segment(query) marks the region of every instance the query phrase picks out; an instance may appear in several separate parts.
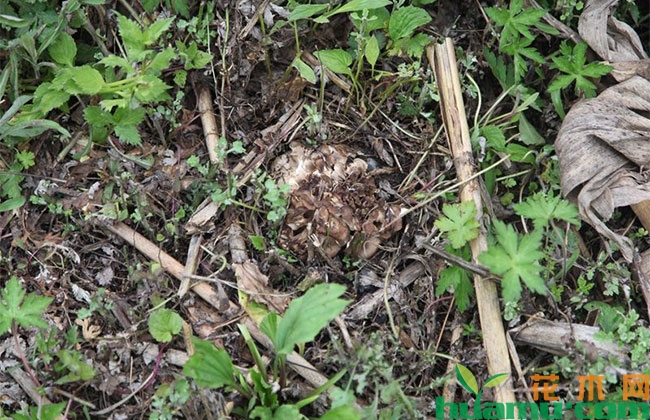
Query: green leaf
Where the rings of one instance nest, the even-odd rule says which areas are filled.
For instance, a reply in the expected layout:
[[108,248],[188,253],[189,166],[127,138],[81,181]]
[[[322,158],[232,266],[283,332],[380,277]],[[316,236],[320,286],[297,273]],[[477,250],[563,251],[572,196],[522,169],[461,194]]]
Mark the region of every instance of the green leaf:
[[494,125],[488,125],[480,128],[481,136],[484,136],[486,140],[489,147],[498,152],[504,152],[506,144],[506,139],[504,134],[502,130],[498,127]]
[[93,367],[82,360],[82,356],[80,352],[75,350],[61,350],[56,353],[60,361],[55,366],[56,371],[67,371],[68,373],[64,376],[58,379],[55,383],[59,384],[63,384],[78,381],[87,381],[92,379],[96,373]]
[[281,317],[277,314],[273,312],[268,312],[264,317],[260,323],[260,330],[271,339],[273,343],[277,346],[276,342],[275,342],[277,334],[278,329],[278,325],[280,321]]
[[79,67],[74,67],[65,69],[60,73],[67,72],[71,81],[73,81],[77,89],[71,91],[67,89],[68,85],[66,85],[66,90],[72,94],[80,94],[93,95],[98,93],[103,87],[105,83],[101,73],[95,69],[87,65]]
[[114,129],[115,133],[120,140],[125,143],[132,146],[137,146],[143,144],[137,128],[135,125],[117,125]]
[[369,38],[365,47],[364,53],[367,60],[370,65],[374,69],[376,63],[378,59],[380,53],[379,44],[376,36],[373,35]]
[[278,325],[275,341],[277,354],[290,354],[296,344],[311,342],[316,336],[330,321],[341,313],[350,301],[338,298],[346,291],[345,286],[330,283],[315,285],[303,296],[292,301]]
[[34,97],[35,109],[43,115],[56,108],[58,108],[67,103],[71,95],[67,91],[59,90],[49,82],[44,82],[38,86],[34,93]]
[[190,12],[188,2],[188,0],[172,0],[172,6],[174,11],[175,11],[185,18],[188,19],[190,18]]
[[99,63],[108,67],[118,67],[125,71],[127,75],[133,74],[136,71],[129,61],[124,58],[113,55],[109,55],[100,60]]
[[[19,197],[12,198],[4,201],[0,204],[0,212],[4,212],[13,210],[21,207],[25,204],[26,200],[27,199],[23,196],[19,196]],[[0,328],[0,332],[2,331]]]
[[312,68],[298,57],[295,57],[292,63],[292,66],[297,69],[301,77],[311,83],[315,84],[317,80],[316,76]]
[[145,110],[142,108],[128,109],[124,108],[120,108],[115,111],[112,119],[119,125],[137,125],[143,122],[146,114]]
[[469,369],[462,365],[458,363],[456,366],[456,372],[457,378],[459,382],[467,391],[476,395],[479,390],[477,381],[474,375]]
[[266,250],[265,240],[263,236],[255,235],[248,235],[249,239],[254,248],[258,251],[262,252]]
[[518,235],[513,227],[495,219],[494,223],[496,242],[491,244],[486,251],[479,255],[479,261],[489,267],[491,272],[502,277],[502,292],[505,302],[517,302],[521,295],[521,281],[523,281],[530,290],[540,294],[545,294],[546,290],[544,281],[539,274],[542,268],[537,261],[545,255],[540,251],[542,243],[542,230],[537,230],[525,235]]
[[302,4],[297,6],[294,10],[292,10],[290,15],[287,21],[291,22],[302,19],[306,19],[323,12],[327,10],[329,6],[328,4]]
[[476,209],[473,201],[469,201],[455,205],[443,204],[443,214],[446,216],[436,221],[435,224],[441,231],[446,232],[453,248],[458,249],[464,246],[464,245],[478,236],[479,224],[476,218]]
[[347,51],[340,49],[333,49],[329,50],[324,50],[316,51],[313,55],[319,59],[323,65],[333,72],[339,74],[352,75],[350,68],[353,60],[351,55]]
[[156,43],[163,33],[167,31],[174,20],[174,18],[168,18],[166,19],[160,19],[145,28],[143,32],[143,42],[145,46],[154,45],[152,44]]
[[36,419],[41,420],[56,420],[61,418],[64,410],[69,402],[63,401],[65,402],[54,404],[49,404],[34,406],[29,406],[29,411],[30,415],[15,414],[11,415],[14,420],[32,420]]
[[536,229],[542,229],[549,225],[550,221],[554,219],[562,220],[578,227],[580,226],[579,216],[579,212],[576,206],[563,199],[559,196],[554,196],[553,192],[549,191],[547,196],[544,192],[539,192],[527,198],[525,202],[520,203],[513,206],[516,213],[521,216],[533,220]]
[[144,35],[138,24],[122,15],[118,15],[119,31],[121,37],[127,50],[127,54],[131,54],[130,52],[142,51],[145,47],[144,39]]
[[509,375],[506,373],[500,373],[502,374],[498,374],[494,375],[487,379],[487,380],[483,386],[484,388],[488,388],[497,386],[504,382],[508,377]]
[[[385,6],[380,8],[368,10],[368,14],[365,29],[367,33],[380,29],[386,29],[390,18],[390,13]],[[357,30],[361,30],[361,20],[357,14],[351,14],[350,17]]]
[[162,308],[152,312],[149,317],[148,324],[149,332],[156,341],[164,343],[169,342],[172,340],[173,335],[178,334],[182,328],[182,318],[175,312],[166,308]]
[[87,122],[92,126],[100,127],[115,123],[114,122],[113,116],[108,112],[102,109],[98,106],[89,106],[84,109],[84,117]]
[[546,144],[546,140],[540,135],[536,129],[527,119],[523,113],[521,113],[519,123],[520,139],[524,144],[529,145],[541,145]]
[[54,121],[42,119],[36,119],[22,122],[13,125],[0,126],[0,139],[10,136],[22,138],[26,138],[35,137],[43,133],[48,130],[54,130],[66,137],[70,137],[70,133]]
[[326,412],[321,416],[319,420],[361,420],[361,416],[353,406],[349,405],[344,405],[332,409]]
[[42,320],[43,315],[48,306],[52,302],[52,298],[40,296],[33,293],[27,294],[16,278],[13,275],[9,280],[0,294],[0,334],[7,332],[10,328],[13,322],[24,328],[37,327],[46,329],[49,325]]
[[142,5],[146,12],[148,13],[152,13],[155,7],[159,5],[159,0],[142,0]]
[[48,52],[53,60],[58,64],[70,67],[74,66],[74,62],[77,52],[76,44],[73,38],[65,32],[60,32],[56,39],[48,48]]
[[404,38],[411,37],[417,28],[430,22],[432,19],[426,10],[413,6],[406,6],[396,10],[392,14],[389,22],[388,33],[390,38],[394,41]]
[[0,24],[8,27],[19,28],[23,28],[29,26],[30,22],[29,20],[23,19],[13,15],[4,14],[0,14]]
[[355,12],[359,11],[376,9],[384,7],[390,5],[392,2],[388,0],[352,0],[347,2],[342,6],[329,13],[327,17],[330,17],[337,14]]
[[458,266],[454,265],[443,269],[439,272],[435,292],[437,297],[441,296],[448,291],[453,293],[457,308],[462,312],[466,310],[470,305],[474,290],[470,277],[466,270]]
[[167,85],[158,78],[152,75],[144,75],[141,76],[137,87],[134,93],[135,97],[142,103],[146,104],[165,100],[170,98],[166,91],[171,87]]
[[193,343],[195,347],[195,351],[183,367],[183,373],[195,380],[196,384],[202,387],[213,388],[220,388],[224,386],[231,386],[236,384],[234,367],[231,359],[225,350],[216,348],[212,343],[194,338]]
[[613,70],[612,66],[600,63],[590,63],[582,69],[582,75],[587,77],[596,78],[609,74]]

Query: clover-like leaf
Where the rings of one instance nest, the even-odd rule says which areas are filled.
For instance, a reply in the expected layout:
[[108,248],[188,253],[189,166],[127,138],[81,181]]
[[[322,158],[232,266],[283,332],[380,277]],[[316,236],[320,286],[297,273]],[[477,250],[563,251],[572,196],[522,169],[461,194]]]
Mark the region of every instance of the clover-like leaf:
[[175,312],[171,310],[163,308],[164,309],[157,309],[150,314],[148,323],[149,331],[153,338],[159,342],[169,342],[175,334],[179,333],[182,327],[182,318]]

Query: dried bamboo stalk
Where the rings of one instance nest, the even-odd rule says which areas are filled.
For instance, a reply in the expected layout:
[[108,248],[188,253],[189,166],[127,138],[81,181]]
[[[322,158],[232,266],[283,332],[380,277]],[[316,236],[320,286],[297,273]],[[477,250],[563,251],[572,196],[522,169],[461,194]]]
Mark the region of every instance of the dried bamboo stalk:
[[212,98],[209,90],[207,86],[203,86],[199,93],[198,102],[198,106],[204,133],[210,161],[213,165],[219,163],[217,152],[219,133],[212,103]]
[[[427,47],[427,58],[434,71],[440,95],[443,120],[455,164],[458,181],[463,184],[460,188],[460,202],[474,201],[477,219],[481,221],[483,213],[479,182],[474,176],[475,170],[468,126],[462,96],[453,43],[450,38],[446,38],[444,43]],[[509,375],[507,381],[495,389],[495,400],[500,403],[515,402],[510,365],[497,288],[494,282],[474,273],[474,283],[481,326],[487,358],[487,365],[490,375],[505,373]],[[473,263],[477,263],[479,254],[487,249],[486,229],[481,229],[478,237],[470,242]]]

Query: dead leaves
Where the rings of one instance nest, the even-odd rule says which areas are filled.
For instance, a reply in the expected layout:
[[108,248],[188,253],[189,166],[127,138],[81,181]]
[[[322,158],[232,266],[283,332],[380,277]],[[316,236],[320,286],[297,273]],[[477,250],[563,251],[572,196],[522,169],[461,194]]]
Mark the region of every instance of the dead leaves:
[[604,60],[615,68],[611,75],[620,82],[626,80],[635,75],[648,75],[650,62],[639,37],[630,26],[614,17],[614,13],[618,0],[592,0],[587,2],[579,19],[578,28],[580,35],[589,46]]
[[615,208],[635,204],[650,199],[650,181],[646,169],[650,164],[650,80],[639,75],[650,76],[650,63],[638,37],[629,27],[613,17],[611,8],[617,2],[610,0],[595,0],[587,3],[580,19],[579,29],[582,37],[602,58],[611,62],[617,70],[612,74],[622,82],[605,90],[596,98],[583,101],[575,105],[566,116],[555,143],[560,164],[562,190],[565,195],[577,202],[582,217],[604,236],[616,242],[627,260],[632,262],[634,250],[631,240],[613,232],[603,223],[611,217]]

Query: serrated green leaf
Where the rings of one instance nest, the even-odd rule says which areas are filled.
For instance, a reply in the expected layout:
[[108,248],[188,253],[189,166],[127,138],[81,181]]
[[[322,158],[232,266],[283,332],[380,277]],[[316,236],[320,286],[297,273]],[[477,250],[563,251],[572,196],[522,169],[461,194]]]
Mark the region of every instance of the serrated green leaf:
[[171,60],[176,59],[176,52],[171,48],[169,47],[156,54],[152,60],[147,67],[147,72],[154,75],[158,76],[165,69],[169,67]]
[[326,67],[334,73],[341,74],[352,75],[350,67],[352,63],[352,56],[347,51],[340,49],[332,49],[330,50],[322,50],[314,52],[314,56]]
[[74,62],[77,52],[76,44],[73,38],[65,32],[60,32],[56,39],[48,48],[48,52],[53,60],[58,64],[70,67],[74,66]]
[[143,32],[143,42],[145,46],[152,45],[158,41],[162,34],[168,30],[175,18],[158,19],[150,25],[145,28]]
[[520,297],[522,280],[530,290],[543,295],[546,291],[544,281],[539,274],[542,268],[537,261],[545,255],[541,252],[542,238],[542,230],[537,230],[525,235],[518,235],[513,227],[495,219],[494,224],[496,243],[492,243],[485,252],[479,255],[479,261],[488,267],[492,273],[502,276],[502,292],[504,300],[510,302],[516,302]]
[[502,374],[498,374],[494,375],[487,379],[487,380],[483,386],[484,388],[488,388],[497,386],[504,382],[508,377],[509,375],[506,373],[500,373]]
[[156,341],[164,343],[172,341],[173,335],[180,333],[182,326],[182,318],[175,312],[165,308],[159,309],[152,312],[149,317],[148,324],[149,332]]
[[113,119],[117,125],[131,125],[135,126],[143,122],[146,114],[145,110],[142,108],[129,109],[121,108],[117,109],[113,115]]
[[84,117],[88,124],[98,127],[105,126],[109,124],[114,124],[114,120],[112,115],[108,112],[102,109],[98,106],[89,106],[84,109]]
[[316,285],[301,297],[293,300],[279,322],[275,339],[276,350],[277,354],[289,354],[297,344],[306,343],[312,341],[320,331],[333,319],[341,313],[350,301],[338,298],[346,291],[345,286],[330,283]]
[[54,383],[61,384],[78,381],[87,381],[93,378],[96,373],[93,367],[82,360],[82,356],[79,351],[71,350],[61,350],[55,353],[58,356],[59,360],[55,366],[56,371],[65,371],[69,372]]
[[464,246],[464,245],[478,236],[479,223],[476,219],[476,210],[473,202],[470,201],[455,205],[443,204],[443,213],[446,217],[441,218],[435,222],[435,226],[439,228],[441,231],[446,232],[451,244],[453,248],[458,249]]
[[65,91],[56,89],[51,83],[47,82],[40,84],[34,93],[34,97],[35,109],[43,115],[45,115],[50,111],[56,108],[58,108],[67,103],[71,95]]
[[61,73],[66,72],[69,77],[69,80],[73,82],[75,87],[71,90],[68,90],[69,86],[70,85],[66,84],[66,89],[68,93],[77,94],[93,95],[98,93],[104,86],[105,82],[101,74],[95,69],[87,65],[83,65],[85,66],[68,68],[61,71]]
[[470,300],[473,295],[474,289],[468,273],[463,268],[454,265],[441,270],[438,275],[438,279],[436,285],[435,293],[437,297],[441,296],[448,291],[453,293],[457,308],[462,312],[466,310],[470,304]]
[[119,31],[121,37],[127,50],[127,55],[131,51],[141,51],[145,49],[144,36],[143,32],[137,23],[128,19],[122,15],[118,15]]
[[136,126],[134,125],[118,125],[114,127],[114,131],[118,138],[124,143],[133,146],[137,146],[142,144],[141,138]]
[[582,75],[587,77],[596,78],[601,77],[608,74],[613,70],[612,66],[600,63],[591,63],[584,67],[582,71]]
[[108,67],[118,67],[125,71],[126,74],[129,75],[135,72],[133,65],[127,60],[122,57],[119,57],[115,55],[109,55],[100,60],[99,63]]
[[216,348],[213,344],[193,337],[193,343],[196,350],[183,367],[183,373],[195,380],[196,384],[202,387],[213,388],[219,388],[230,385],[235,385],[235,373],[231,358],[225,350]]
[[479,390],[477,381],[475,377],[471,371],[468,368],[458,363],[456,365],[456,370],[457,378],[460,384],[469,392],[477,395]]
[[44,322],[42,318],[45,311],[53,299],[48,297],[40,296],[33,293],[26,294],[26,292],[15,277],[11,277],[0,294],[0,334],[7,332],[10,328],[13,322],[24,328],[36,327],[43,328],[47,328],[48,324]]
[[374,69],[376,63],[380,53],[378,40],[374,35],[369,38],[365,47],[364,53],[367,60],[370,65]]
[[559,196],[554,196],[553,192],[549,191],[548,195],[540,192],[528,197],[524,202],[516,204],[513,206],[516,213],[521,216],[533,220],[536,229],[542,229],[549,225],[550,221],[554,219],[563,220],[576,226],[580,225],[578,208]]
[[300,4],[292,11],[287,21],[291,22],[302,19],[306,19],[323,12],[327,10],[329,6],[328,4]]
[[140,77],[137,89],[135,89],[134,95],[141,103],[146,104],[157,102],[169,99],[171,97],[167,94],[167,90],[171,87],[158,78],[152,75],[144,75]]
[[186,0],[172,0],[172,6],[174,11],[175,11],[185,18],[188,19],[190,18],[190,11],[188,5],[188,1]]
[[400,8],[393,12],[389,21],[388,32],[390,38],[394,41],[404,38],[411,37],[417,28],[430,22],[432,18],[431,17],[426,10],[413,6],[406,6]]
[[297,57],[292,61],[292,66],[297,69],[301,77],[306,80],[310,83],[315,84],[317,80],[316,76],[312,68],[298,57]]

